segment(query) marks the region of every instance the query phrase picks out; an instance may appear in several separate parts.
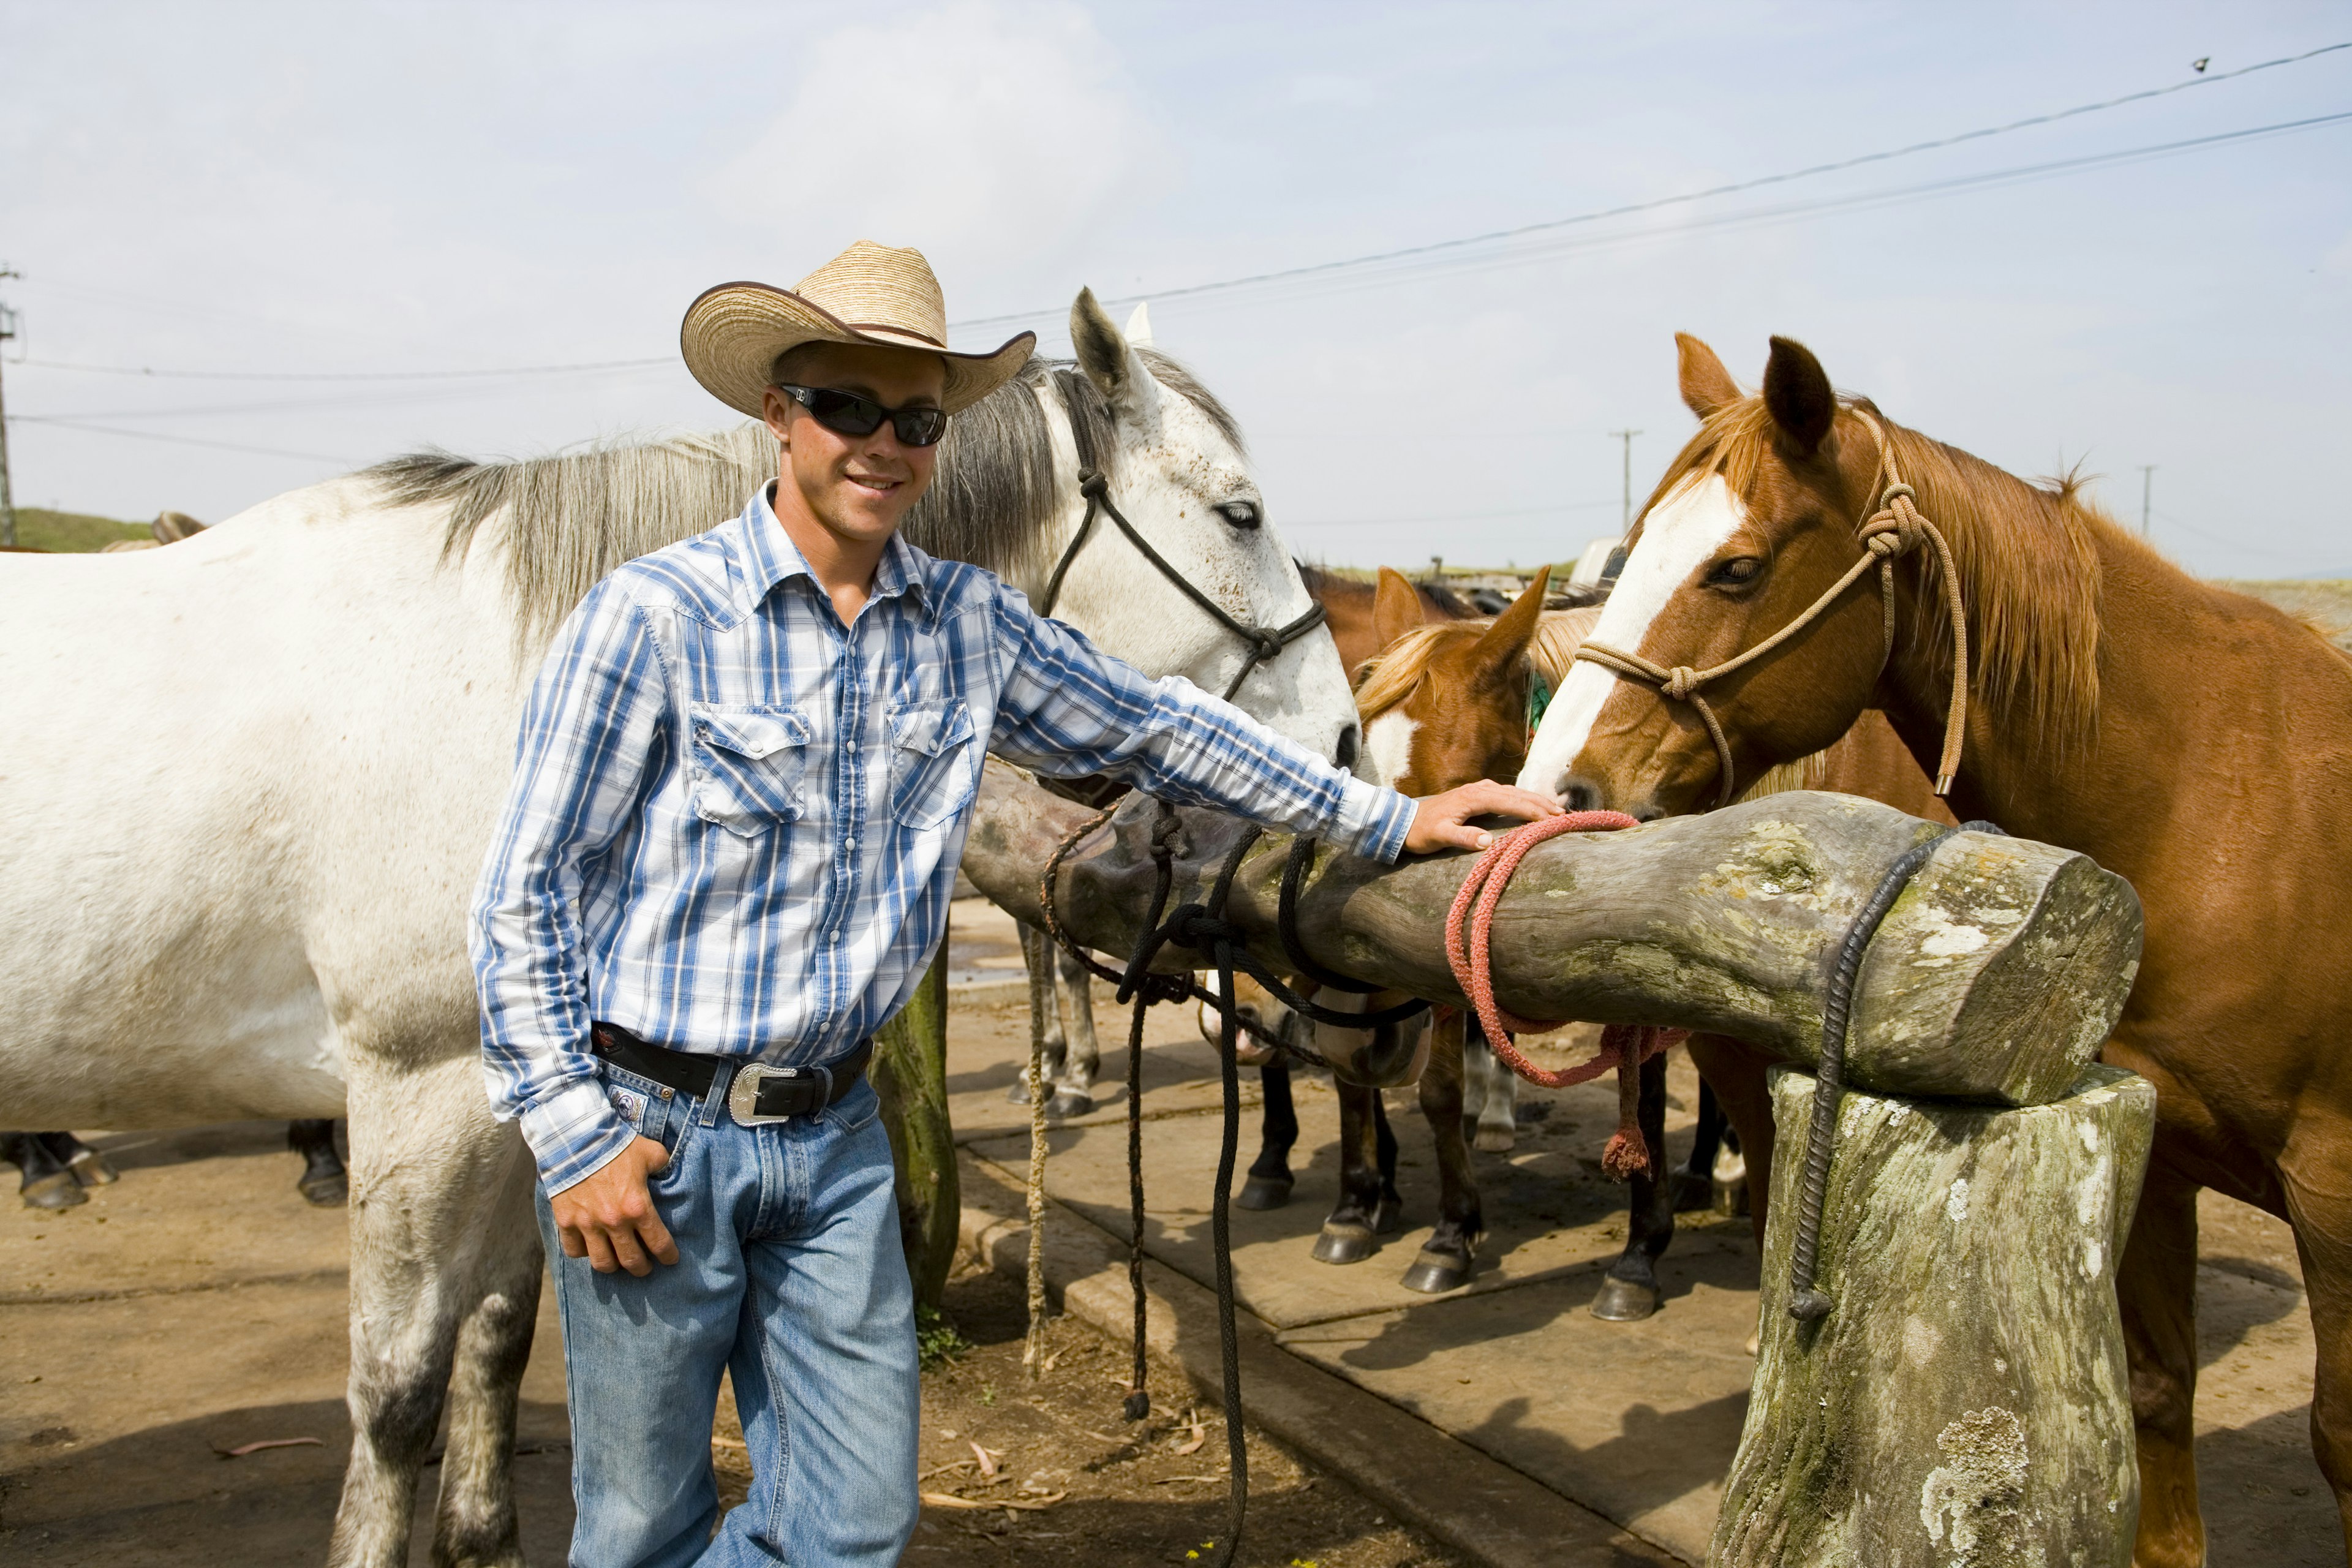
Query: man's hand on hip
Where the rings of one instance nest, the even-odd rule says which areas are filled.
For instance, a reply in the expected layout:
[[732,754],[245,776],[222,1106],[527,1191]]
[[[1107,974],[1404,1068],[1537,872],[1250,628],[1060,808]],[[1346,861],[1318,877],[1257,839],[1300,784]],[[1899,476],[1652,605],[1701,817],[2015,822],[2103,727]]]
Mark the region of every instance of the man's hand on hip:
[[1485,849],[1492,841],[1493,834],[1468,825],[1471,817],[1498,815],[1533,821],[1559,815],[1561,808],[1546,795],[1486,780],[1480,780],[1416,801],[1416,813],[1405,840],[1405,850],[1410,853],[1429,853],[1444,848]]
[[610,1273],[620,1268],[639,1278],[652,1273],[651,1258],[667,1266],[678,1260],[677,1245],[656,1210],[647,1185],[648,1177],[665,1169],[670,1157],[658,1142],[639,1135],[617,1156],[588,1177],[553,1195],[550,1201],[563,1252],[571,1258],[587,1258],[597,1271]]

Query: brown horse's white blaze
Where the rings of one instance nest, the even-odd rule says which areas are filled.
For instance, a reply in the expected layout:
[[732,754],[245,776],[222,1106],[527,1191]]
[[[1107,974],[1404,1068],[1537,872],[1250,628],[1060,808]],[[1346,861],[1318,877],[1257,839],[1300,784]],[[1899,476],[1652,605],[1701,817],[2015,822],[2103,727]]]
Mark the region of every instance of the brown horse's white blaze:
[[[1857,560],[1856,525],[1879,505],[1877,421],[1919,509],[1949,540],[1968,611],[1970,698],[1953,810],[2092,857],[2134,883],[2147,922],[2141,974],[2105,1056],[2158,1085],[2158,1136],[2117,1281],[2131,1364],[2141,1483],[2137,1564],[2185,1568],[2204,1559],[2193,1461],[2197,1191],[2207,1185],[2287,1219],[2298,1238],[2318,1353],[2312,1420],[2315,1453],[2352,1530],[2352,1054],[2339,1044],[2352,1005],[2352,931],[2341,893],[2352,875],[2352,664],[2309,627],[2266,605],[2192,580],[2063,485],[2036,486],[1836,398],[1818,362],[1798,343],[1775,339],[1761,396],[1744,396],[1706,345],[1683,339],[1682,390],[1704,426],[1666,473],[1651,519],[1690,481],[1718,477],[1747,514],[1703,559],[1685,553],[1657,568],[1678,584],[1643,624],[1638,652],[1661,665],[1702,668],[1756,645],[1793,620]],[[1924,766],[1940,752],[1954,668],[1932,555],[1917,552],[1897,562],[1891,658],[1874,573],[1771,656],[1708,690],[1739,772],[1787,761],[1877,707]],[[1586,804],[1668,812],[1699,809],[1713,798],[1715,749],[1685,705],[1588,668],[1548,718],[1521,783],[1587,790]],[[1629,575],[1654,547],[1646,528],[1633,548]]]

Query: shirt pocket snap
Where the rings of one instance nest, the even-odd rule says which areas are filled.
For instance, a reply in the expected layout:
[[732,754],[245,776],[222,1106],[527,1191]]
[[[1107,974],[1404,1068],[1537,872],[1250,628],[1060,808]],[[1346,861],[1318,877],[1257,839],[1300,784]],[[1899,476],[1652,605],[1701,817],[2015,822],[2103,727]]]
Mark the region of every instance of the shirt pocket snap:
[[690,707],[693,808],[698,816],[743,837],[755,837],[779,823],[792,823],[802,816],[811,729],[805,718],[790,706],[727,707],[694,702]]
[[950,820],[971,800],[977,786],[981,749],[967,704],[958,700],[898,703],[888,711],[888,725],[892,749],[892,815],[900,826],[916,830],[929,829]]

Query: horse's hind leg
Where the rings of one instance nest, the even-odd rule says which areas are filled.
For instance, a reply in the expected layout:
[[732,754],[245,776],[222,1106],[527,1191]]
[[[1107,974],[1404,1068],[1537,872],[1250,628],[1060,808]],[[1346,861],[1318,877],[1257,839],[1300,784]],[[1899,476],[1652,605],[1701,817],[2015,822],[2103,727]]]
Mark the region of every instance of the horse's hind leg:
[[298,1180],[298,1193],[313,1206],[341,1207],[348,1199],[348,1172],[336,1148],[332,1119],[305,1119],[289,1122],[288,1142],[289,1149],[304,1157],[304,1169]]
[[1260,1068],[1262,1087],[1261,1150],[1248,1171],[1243,1189],[1234,1201],[1244,1209],[1268,1210],[1283,1207],[1289,1200],[1295,1181],[1287,1158],[1299,1135],[1288,1061],[1277,1050]]
[[1684,1166],[1673,1176],[1675,1211],[1709,1210],[1716,1205],[1716,1167],[1730,1126],[1716,1092],[1701,1079],[1693,1149]]
[[52,1210],[73,1206],[89,1201],[64,1159],[60,1158],[43,1133],[12,1131],[0,1134],[0,1158],[18,1165],[20,1172],[20,1200],[26,1207]]
[[1086,1115],[1095,1108],[1091,1091],[1099,1069],[1100,1057],[1093,1011],[1090,972],[1080,959],[1055,945],[1048,950],[1048,957],[1053,961],[1060,994],[1068,1011],[1062,1069],[1056,1077],[1053,1097],[1046,1108],[1050,1118],[1071,1118]]
[[[1066,1049],[1059,1007],[1055,996],[1056,966],[1055,946],[1043,930],[1022,922],[1018,929],[1028,981],[1033,1028],[1042,1020],[1044,1052],[1041,1082],[1051,1083],[1060,1076]],[[1016,1074],[1006,1098],[1011,1104],[1028,1104],[1028,1075],[1025,1068]]]
[[517,1132],[492,1121],[472,1051],[412,1071],[393,1068],[365,1051],[351,1052],[352,1243],[350,1408],[354,1433],[329,1560],[339,1568],[404,1568],[417,1480],[448,1397],[449,1420],[432,1559],[437,1568],[520,1564],[510,1473],[519,1383],[528,1356],[543,1265],[531,1208],[531,1162]]
[[1420,1105],[1433,1133],[1441,1176],[1440,1216],[1430,1237],[1402,1279],[1405,1289],[1438,1294],[1469,1282],[1483,1227],[1479,1193],[1463,1131],[1465,1115],[1465,1079],[1470,1050],[1457,1018],[1437,1027],[1419,1084]]
[[1646,1171],[1631,1178],[1627,1242],[1619,1258],[1608,1270],[1591,1309],[1592,1316],[1609,1321],[1633,1321],[1647,1318],[1658,1310],[1663,1295],[1654,1267],[1670,1244],[1675,1229],[1674,1182],[1664,1161],[1664,1129],[1666,1095],[1666,1060],[1663,1052],[1643,1063],[1639,1070],[1638,1125],[1651,1154]]
[[85,1187],[110,1184],[119,1179],[119,1173],[100,1151],[86,1143],[69,1131],[59,1131],[35,1135],[73,1174],[79,1185]]

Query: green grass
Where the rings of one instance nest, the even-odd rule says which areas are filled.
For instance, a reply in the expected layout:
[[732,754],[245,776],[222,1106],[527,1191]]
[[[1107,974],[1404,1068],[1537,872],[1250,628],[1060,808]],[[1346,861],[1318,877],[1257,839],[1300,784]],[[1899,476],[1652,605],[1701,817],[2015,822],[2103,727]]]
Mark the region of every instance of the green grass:
[[25,548],[64,552],[91,552],[119,540],[152,539],[149,525],[89,515],[20,507],[16,512],[18,546]]
[[971,1342],[963,1338],[950,1321],[935,1308],[919,1304],[916,1312],[919,1365],[926,1371],[946,1364],[971,1348]]

